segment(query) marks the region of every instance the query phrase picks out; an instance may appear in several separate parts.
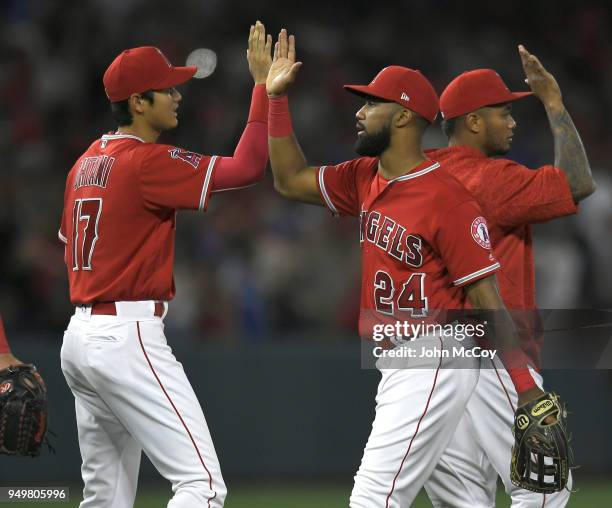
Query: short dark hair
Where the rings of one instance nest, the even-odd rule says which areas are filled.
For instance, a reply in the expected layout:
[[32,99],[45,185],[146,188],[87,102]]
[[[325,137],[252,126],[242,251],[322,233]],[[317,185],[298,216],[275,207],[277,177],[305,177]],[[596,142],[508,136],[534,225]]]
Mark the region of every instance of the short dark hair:
[[[111,109],[111,113],[118,126],[126,126],[132,124],[133,120],[133,116],[129,108],[129,99],[117,102],[112,102],[110,105]],[[140,95],[152,105],[154,101],[154,95],[152,91],[146,91],[140,94]]]
[[448,138],[452,137],[455,131],[456,123],[456,119],[458,118],[451,118],[453,119],[443,120],[441,124],[441,128],[446,137]]

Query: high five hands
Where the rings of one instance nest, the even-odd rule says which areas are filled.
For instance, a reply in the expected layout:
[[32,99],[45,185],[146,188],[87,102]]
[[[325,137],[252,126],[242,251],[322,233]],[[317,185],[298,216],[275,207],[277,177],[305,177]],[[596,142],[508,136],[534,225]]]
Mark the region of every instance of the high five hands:
[[282,29],[274,48],[274,54],[271,67],[266,80],[266,87],[268,96],[273,97],[284,95],[295,79],[302,62],[295,62],[295,39],[294,35],[288,35],[286,29]]
[[272,61],[271,54],[272,40],[272,36],[265,33],[265,26],[258,20],[255,25],[251,25],[248,41],[247,58],[250,71],[256,84],[265,84]]

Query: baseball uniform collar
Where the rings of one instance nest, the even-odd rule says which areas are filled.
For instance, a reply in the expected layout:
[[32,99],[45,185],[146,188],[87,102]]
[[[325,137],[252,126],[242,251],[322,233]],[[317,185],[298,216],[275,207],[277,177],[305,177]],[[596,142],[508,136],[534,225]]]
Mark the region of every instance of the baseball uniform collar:
[[400,181],[404,181],[419,177],[432,171],[440,167],[440,165],[437,161],[426,160],[421,166],[425,165],[425,167],[421,169],[414,170],[408,174],[397,177],[389,181],[389,184]]
[[394,183],[413,179],[428,173],[441,166],[438,162],[427,159],[408,174],[403,175],[387,181],[379,173],[375,173],[371,185],[369,197],[364,201],[363,206],[369,210],[373,203],[389,189],[392,187]]
[[102,141],[106,141],[120,139],[134,139],[139,141],[143,143],[145,143],[145,141],[141,138],[140,137],[128,134],[121,133],[119,132],[115,132],[115,133],[103,135],[102,137]]

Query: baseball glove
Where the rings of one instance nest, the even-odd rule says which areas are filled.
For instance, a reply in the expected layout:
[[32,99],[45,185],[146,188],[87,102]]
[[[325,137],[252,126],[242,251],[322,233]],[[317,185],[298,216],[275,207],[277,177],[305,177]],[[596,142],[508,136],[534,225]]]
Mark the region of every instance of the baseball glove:
[[0,453],[12,455],[38,456],[47,431],[47,393],[45,384],[34,365],[17,365],[0,371]]
[[[516,409],[513,431],[515,439],[515,443],[512,449],[511,480],[518,487],[540,493],[552,493],[564,489],[567,485],[572,452],[568,440],[566,429],[566,420],[567,414],[558,397],[553,393],[546,393],[540,397]],[[549,416],[556,420],[552,423],[544,423]]]

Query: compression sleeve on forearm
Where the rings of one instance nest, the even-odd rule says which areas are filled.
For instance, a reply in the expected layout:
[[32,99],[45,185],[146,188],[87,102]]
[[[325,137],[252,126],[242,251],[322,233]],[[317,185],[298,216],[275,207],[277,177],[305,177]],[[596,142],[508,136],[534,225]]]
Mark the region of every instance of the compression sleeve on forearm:
[[232,157],[222,157],[217,164],[212,178],[212,192],[248,186],[256,183],[263,178],[268,159],[268,142],[267,138],[268,132],[267,120],[268,116],[268,100],[265,85],[256,85],[253,90],[251,104],[247,124]]
[[286,137],[291,135],[293,131],[287,96],[281,96],[279,97],[271,98],[270,100],[268,120],[269,124],[269,133],[270,137]]
[[6,338],[2,317],[0,315],[0,354],[3,354],[10,353],[10,349]]

